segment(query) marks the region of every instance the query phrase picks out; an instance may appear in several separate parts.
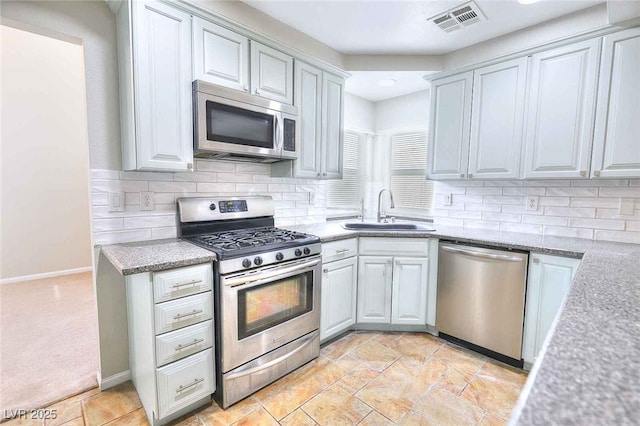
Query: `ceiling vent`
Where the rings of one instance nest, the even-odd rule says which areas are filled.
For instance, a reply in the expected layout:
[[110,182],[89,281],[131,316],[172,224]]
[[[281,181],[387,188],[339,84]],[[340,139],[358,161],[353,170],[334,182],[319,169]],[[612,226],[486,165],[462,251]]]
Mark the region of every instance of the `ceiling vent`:
[[469,2],[443,13],[430,18],[439,28],[448,33],[476,23],[486,19],[484,15],[476,4],[472,1]]

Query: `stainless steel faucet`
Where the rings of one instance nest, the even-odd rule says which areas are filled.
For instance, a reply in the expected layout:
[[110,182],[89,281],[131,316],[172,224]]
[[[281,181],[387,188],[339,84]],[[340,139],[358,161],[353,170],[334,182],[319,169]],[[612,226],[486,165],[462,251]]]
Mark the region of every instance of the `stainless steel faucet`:
[[365,211],[364,206],[364,197],[362,197],[360,203],[360,217],[359,217],[361,222],[364,222]]
[[382,195],[384,191],[388,191],[389,192],[390,202],[390,208],[394,208],[395,206],[392,192],[388,189],[383,189],[379,192],[378,199],[377,218],[377,222],[380,223],[382,219],[386,219],[386,212],[385,214],[381,214],[381,201]]

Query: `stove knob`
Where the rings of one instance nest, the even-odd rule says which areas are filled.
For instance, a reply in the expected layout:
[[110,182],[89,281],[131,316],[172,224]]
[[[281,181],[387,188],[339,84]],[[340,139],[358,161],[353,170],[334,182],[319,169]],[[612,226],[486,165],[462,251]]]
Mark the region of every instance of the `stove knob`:
[[309,248],[304,248],[304,250],[303,250],[305,255],[309,255],[311,252]]
[[260,257],[255,257],[254,260],[254,264],[258,266],[262,264],[263,263],[263,259]]
[[281,261],[285,258],[284,257],[282,253],[277,253],[276,256],[275,255],[277,261]]
[[248,259],[244,259],[242,262],[242,266],[245,268],[249,268],[252,264],[250,260]]
[[294,253],[295,253],[296,256],[300,256],[302,255],[302,251],[300,249],[296,249]]
[[213,211],[216,210],[216,206],[215,203],[211,203],[209,206],[209,209]]

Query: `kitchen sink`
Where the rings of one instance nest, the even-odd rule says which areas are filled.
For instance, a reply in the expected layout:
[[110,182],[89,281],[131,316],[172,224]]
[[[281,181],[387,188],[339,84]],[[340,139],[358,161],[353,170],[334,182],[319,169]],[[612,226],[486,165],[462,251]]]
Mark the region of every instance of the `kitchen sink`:
[[352,223],[346,223],[342,224],[342,228],[349,230],[370,230],[381,231],[379,230],[388,231],[418,231],[431,232],[436,230],[431,227],[423,225],[400,223],[377,223],[357,222]]

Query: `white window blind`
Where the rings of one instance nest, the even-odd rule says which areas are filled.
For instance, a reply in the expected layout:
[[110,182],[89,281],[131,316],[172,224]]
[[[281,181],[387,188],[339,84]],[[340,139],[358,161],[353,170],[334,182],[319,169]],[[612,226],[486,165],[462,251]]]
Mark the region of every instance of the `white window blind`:
[[425,179],[427,155],[427,133],[423,132],[398,134],[391,137],[390,187],[394,195],[396,208],[431,210],[433,193],[433,184]]
[[339,180],[331,180],[328,184],[328,191],[327,200],[329,208],[352,209],[358,209],[362,195],[362,179],[359,170],[360,146],[360,134],[353,132],[345,131],[344,137],[343,158],[343,179]]

